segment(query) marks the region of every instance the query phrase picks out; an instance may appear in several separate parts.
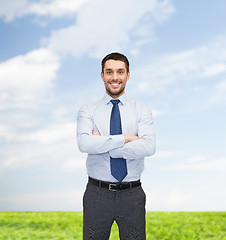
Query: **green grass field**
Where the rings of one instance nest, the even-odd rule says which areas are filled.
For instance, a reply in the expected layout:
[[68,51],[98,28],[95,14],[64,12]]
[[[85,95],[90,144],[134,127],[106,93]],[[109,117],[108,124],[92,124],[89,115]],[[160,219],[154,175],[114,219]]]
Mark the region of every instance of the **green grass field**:
[[[0,212],[0,240],[6,240],[13,239],[18,240],[27,239],[31,240],[68,239],[78,240],[82,239],[82,212]],[[202,240],[207,240],[211,239],[218,240],[226,240],[226,212],[147,212],[147,240]],[[115,240],[119,239],[118,234],[118,229],[116,224],[114,224],[111,233],[111,240]]]

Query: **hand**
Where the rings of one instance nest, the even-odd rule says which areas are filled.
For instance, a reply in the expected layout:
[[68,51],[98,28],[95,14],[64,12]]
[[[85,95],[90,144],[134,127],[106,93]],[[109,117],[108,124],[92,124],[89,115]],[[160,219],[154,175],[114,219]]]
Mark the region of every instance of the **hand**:
[[99,131],[92,131],[92,135],[95,135],[100,136],[101,134],[100,135]]
[[124,134],[125,142],[126,143],[136,140],[140,139],[138,137],[138,136],[130,134]]

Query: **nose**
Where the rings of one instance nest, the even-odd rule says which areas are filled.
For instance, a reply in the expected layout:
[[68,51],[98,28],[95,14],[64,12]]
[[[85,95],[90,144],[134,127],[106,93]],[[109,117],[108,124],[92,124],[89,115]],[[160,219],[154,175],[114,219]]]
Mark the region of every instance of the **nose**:
[[118,80],[118,76],[117,72],[114,72],[113,76],[113,80]]

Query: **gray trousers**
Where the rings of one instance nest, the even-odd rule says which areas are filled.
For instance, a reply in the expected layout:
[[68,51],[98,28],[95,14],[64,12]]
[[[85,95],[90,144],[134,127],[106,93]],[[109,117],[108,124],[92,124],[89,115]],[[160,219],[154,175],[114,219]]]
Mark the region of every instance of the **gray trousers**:
[[109,239],[110,235],[111,227],[115,220],[119,228],[119,234],[121,240],[146,240],[145,225],[145,209],[146,197],[144,192],[141,186],[136,187],[117,191],[111,191],[107,189],[92,185],[91,183],[88,183],[84,194],[83,201],[83,240],[105,240]]

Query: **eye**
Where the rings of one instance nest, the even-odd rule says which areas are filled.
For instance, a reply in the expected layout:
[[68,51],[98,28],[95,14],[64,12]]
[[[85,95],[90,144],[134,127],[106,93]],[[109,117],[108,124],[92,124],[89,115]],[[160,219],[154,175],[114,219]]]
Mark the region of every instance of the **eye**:
[[124,72],[123,68],[122,70],[120,70],[119,69],[118,74],[122,75]]
[[110,75],[111,73],[112,75],[112,71],[106,71],[106,74]]

